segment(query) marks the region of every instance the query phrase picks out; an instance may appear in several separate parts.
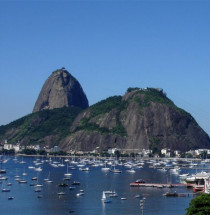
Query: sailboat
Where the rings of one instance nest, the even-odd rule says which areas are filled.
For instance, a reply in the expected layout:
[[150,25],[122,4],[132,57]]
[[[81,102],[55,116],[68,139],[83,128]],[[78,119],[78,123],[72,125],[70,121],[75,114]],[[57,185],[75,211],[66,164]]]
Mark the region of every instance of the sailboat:
[[3,183],[2,182],[2,187],[1,188],[2,192],[10,192],[10,189],[6,188],[3,187]]
[[0,163],[1,164],[0,169],[0,174],[5,174],[7,172],[5,171],[7,170],[3,169],[2,168],[3,159]]
[[102,194],[102,199],[101,199],[103,203],[110,203],[112,201],[106,197],[105,191],[103,191]]
[[110,169],[110,168],[106,166],[107,161],[106,163],[105,161],[105,166],[102,168],[100,169],[103,171],[109,171]]
[[23,176],[27,175],[26,170],[25,172],[25,168],[24,166],[24,170],[22,174]]
[[53,183],[52,179],[51,181],[50,178],[50,173],[49,171],[48,177],[43,180],[47,183]]
[[73,175],[70,173],[68,173],[68,162],[67,164],[67,173],[64,174],[64,176],[69,178],[70,177]]
[[26,163],[23,159],[23,158],[22,156],[22,161],[18,162],[21,164],[25,164]]
[[118,169],[115,169],[115,165],[114,164],[114,169],[111,169],[110,172],[115,173],[122,173],[122,171]]
[[58,164],[58,166],[62,167],[66,166],[63,164],[63,159],[61,164]]
[[131,173],[135,173],[136,171],[132,168],[130,169],[128,169],[127,172]]

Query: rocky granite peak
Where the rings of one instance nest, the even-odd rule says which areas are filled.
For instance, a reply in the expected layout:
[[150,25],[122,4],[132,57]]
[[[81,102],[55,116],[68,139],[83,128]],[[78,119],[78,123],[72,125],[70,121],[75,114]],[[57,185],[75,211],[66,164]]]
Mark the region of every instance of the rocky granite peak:
[[85,151],[92,150],[98,147],[102,150],[106,150],[109,148],[116,148],[123,150],[128,150],[151,149],[155,152],[159,152],[163,148],[167,148],[174,150],[187,151],[191,149],[204,148],[210,148],[210,138],[200,127],[191,115],[178,107],[168,98],[163,90],[158,88],[129,88],[124,96],[114,96],[100,102],[92,106],[78,115],[71,127],[71,133],[62,144],[63,148],[79,149]]
[[74,77],[64,68],[55,71],[51,74],[45,82],[42,88],[34,107],[33,112],[37,112],[42,110],[58,108],[74,106],[77,107],[84,109],[88,108],[89,104],[88,105],[88,100],[80,84],[75,77]]
[[84,110],[88,105],[86,97],[82,89],[77,80],[68,73],[65,69],[61,69],[54,72],[46,81],[40,94],[34,109],[34,113],[19,119],[5,126],[0,126],[0,140],[7,140],[11,143],[18,142],[23,145],[32,144],[39,144],[42,146],[51,146],[58,145],[64,151],[74,150],[79,151],[94,151],[96,148],[101,151],[106,151],[110,148],[117,148],[123,151],[131,152],[132,151],[137,152],[143,149],[151,149],[154,153],[159,154],[161,149],[166,148],[172,150],[178,150],[182,152],[198,149],[210,149],[210,138],[189,113],[178,107],[170,100],[162,89],[158,88],[129,88],[124,96],[112,96],[95,104]]

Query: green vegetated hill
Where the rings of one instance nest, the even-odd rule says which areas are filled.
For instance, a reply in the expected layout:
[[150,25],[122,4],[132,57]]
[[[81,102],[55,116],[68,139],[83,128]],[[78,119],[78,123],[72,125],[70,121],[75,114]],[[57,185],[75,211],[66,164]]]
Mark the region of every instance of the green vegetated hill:
[[116,147],[122,149],[151,149],[158,152],[162,148],[166,147],[175,150],[185,151],[198,148],[210,148],[210,140],[208,135],[203,131],[190,114],[176,106],[166,95],[161,89],[148,88],[144,89],[136,88],[129,88],[124,96],[113,96],[99,102],[82,111],[80,108],[60,108],[49,110],[44,110],[28,115],[5,126],[0,126],[0,140],[6,139],[12,143],[19,141],[24,144],[39,144],[52,146],[57,144],[64,150],[76,150],[91,151],[97,147],[101,150],[106,150],[111,147]]
[[78,115],[71,127],[71,133],[61,144],[64,149],[73,149],[92,150],[97,147],[104,151],[110,147],[116,147],[122,149],[151,149],[154,151],[158,151],[162,148],[166,147],[171,149],[184,151],[197,148],[210,148],[210,140],[208,136],[199,126],[190,114],[176,106],[166,95],[161,89],[148,88],[144,89],[136,88],[129,88],[124,96],[113,96],[97,103]]
[[62,139],[68,135],[70,131],[70,127],[74,120],[77,115],[81,112],[81,108],[71,107],[65,107],[63,108],[59,108],[51,110],[45,110],[38,112],[30,114],[15,121],[9,124],[4,126],[0,126],[0,139],[7,139],[9,143],[17,143],[18,141],[22,144],[26,145],[31,144],[39,144],[52,146],[54,145],[58,145]]

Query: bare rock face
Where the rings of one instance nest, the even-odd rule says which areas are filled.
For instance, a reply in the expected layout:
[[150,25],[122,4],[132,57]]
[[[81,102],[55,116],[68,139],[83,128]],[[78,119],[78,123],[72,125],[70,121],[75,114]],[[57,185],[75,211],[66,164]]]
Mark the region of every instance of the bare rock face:
[[210,148],[210,138],[200,127],[190,114],[176,106],[171,100],[167,98],[164,92],[158,89],[149,88],[147,89],[136,89],[126,93],[123,97],[119,96],[111,97],[92,106],[88,109],[78,115],[71,127],[71,135],[66,138],[61,144],[63,148],[88,151],[92,150],[98,147],[102,150],[106,150],[111,147],[116,147],[120,149],[130,150],[147,149],[151,149],[157,152],[163,148],[167,148],[174,150],[187,151],[191,149],[206,148]]
[[57,70],[51,74],[44,84],[37,100],[34,107],[33,112],[37,112],[42,110],[66,107],[74,106],[77,107],[84,109],[88,108],[89,104],[86,96],[79,82],[64,68]]

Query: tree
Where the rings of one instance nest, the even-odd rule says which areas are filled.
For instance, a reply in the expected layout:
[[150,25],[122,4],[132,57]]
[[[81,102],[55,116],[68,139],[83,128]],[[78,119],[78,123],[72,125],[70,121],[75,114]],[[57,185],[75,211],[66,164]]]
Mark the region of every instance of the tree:
[[187,211],[186,215],[206,215],[210,214],[210,194],[203,194],[199,196],[194,199],[192,199],[189,205],[189,208],[186,209]]
[[115,155],[118,159],[119,158],[121,154],[119,150],[117,150],[114,152],[114,157]]

